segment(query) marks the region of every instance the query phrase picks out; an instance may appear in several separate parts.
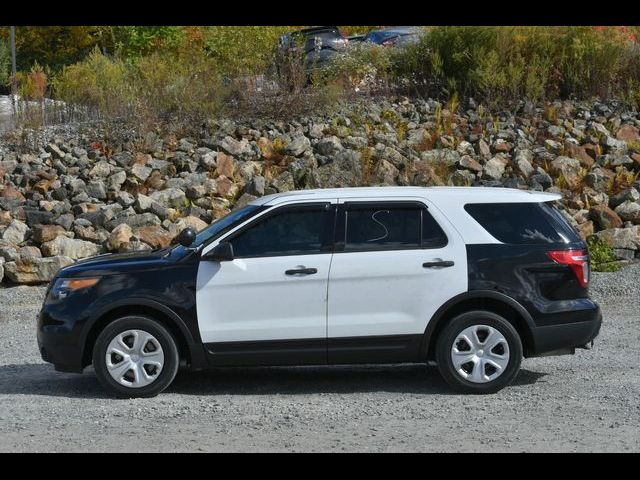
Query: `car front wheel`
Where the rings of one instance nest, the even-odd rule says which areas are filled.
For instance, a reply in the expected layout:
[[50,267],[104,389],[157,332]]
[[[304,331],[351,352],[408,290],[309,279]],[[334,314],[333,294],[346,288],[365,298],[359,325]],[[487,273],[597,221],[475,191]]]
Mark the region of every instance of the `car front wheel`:
[[479,394],[494,393],[508,385],[513,381],[519,370],[522,358],[522,346],[520,338],[512,324],[498,314],[486,311],[470,311],[457,316],[447,324],[439,336],[436,347],[436,354],[439,370],[448,384],[458,391],[465,393],[475,393]]
[[153,319],[142,316],[126,316],[118,319],[111,323],[101,332],[96,341],[93,352],[93,364],[99,382],[111,394],[121,398],[150,397],[155,396],[169,386],[175,377],[179,364],[179,355],[175,340],[165,327]]

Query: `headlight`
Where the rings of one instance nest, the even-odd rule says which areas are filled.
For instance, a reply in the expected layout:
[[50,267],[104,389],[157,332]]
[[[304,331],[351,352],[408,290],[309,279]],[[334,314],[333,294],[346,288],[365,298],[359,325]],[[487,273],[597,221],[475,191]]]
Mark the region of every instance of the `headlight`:
[[50,297],[54,300],[64,299],[71,292],[85,289],[97,284],[100,278],[88,278],[68,279],[60,278],[55,283],[50,293]]

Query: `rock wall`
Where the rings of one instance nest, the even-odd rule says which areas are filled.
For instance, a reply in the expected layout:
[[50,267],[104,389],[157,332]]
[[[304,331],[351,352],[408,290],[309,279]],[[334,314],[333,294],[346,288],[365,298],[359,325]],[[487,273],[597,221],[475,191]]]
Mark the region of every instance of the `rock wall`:
[[583,237],[594,234],[612,245],[619,259],[631,259],[640,253],[640,166],[639,115],[613,103],[558,103],[542,107],[524,103],[516,113],[488,114],[471,100],[454,114],[435,101],[401,98],[361,101],[341,105],[334,112],[285,122],[224,120],[212,123],[198,138],[126,133],[121,140],[108,140],[102,131],[68,127],[38,131],[38,140],[25,146],[7,137],[0,144],[0,280],[16,283],[48,282],[59,268],[78,259],[103,253],[163,248],[187,225],[199,230],[231,209],[261,195],[296,189],[373,185],[478,185],[562,192],[564,212]]

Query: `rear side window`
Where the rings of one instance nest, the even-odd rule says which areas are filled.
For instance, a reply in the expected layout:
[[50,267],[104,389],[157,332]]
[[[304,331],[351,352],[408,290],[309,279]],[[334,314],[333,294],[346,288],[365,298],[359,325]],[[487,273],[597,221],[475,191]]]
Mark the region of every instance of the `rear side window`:
[[485,203],[481,204],[467,204],[464,208],[480,225],[499,241],[511,244],[544,244],[567,243],[581,240],[576,233],[552,206],[540,203]]
[[446,236],[427,210],[418,206],[350,206],[345,213],[345,251],[354,251],[388,249],[437,248],[444,246],[447,242]]

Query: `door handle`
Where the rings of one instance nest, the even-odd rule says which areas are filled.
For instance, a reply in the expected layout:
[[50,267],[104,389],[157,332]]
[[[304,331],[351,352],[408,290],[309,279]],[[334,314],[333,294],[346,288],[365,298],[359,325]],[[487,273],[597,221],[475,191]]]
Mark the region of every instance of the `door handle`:
[[301,268],[290,269],[285,271],[286,276],[287,275],[300,275],[298,274],[306,275],[313,274],[317,273],[317,268],[313,268],[299,267]]
[[436,261],[422,263],[424,268],[443,267],[450,267],[454,266],[454,261],[448,260],[444,261]]

